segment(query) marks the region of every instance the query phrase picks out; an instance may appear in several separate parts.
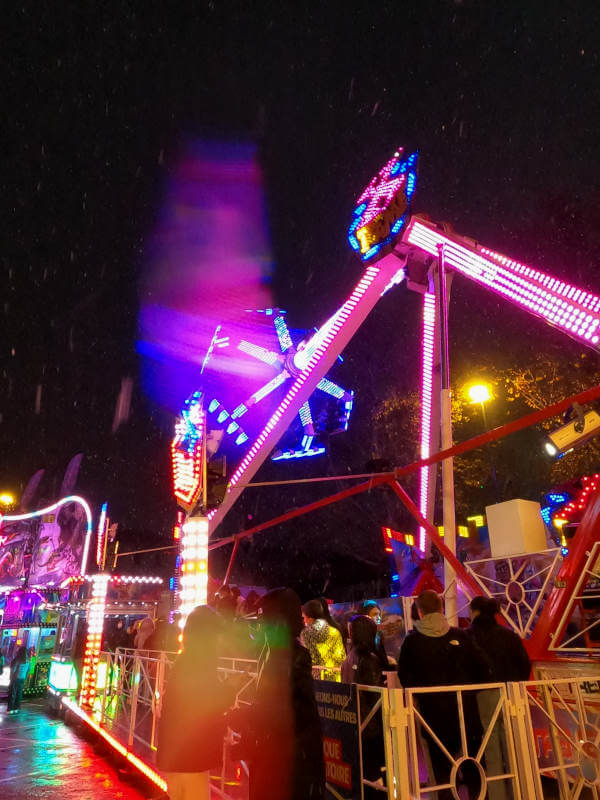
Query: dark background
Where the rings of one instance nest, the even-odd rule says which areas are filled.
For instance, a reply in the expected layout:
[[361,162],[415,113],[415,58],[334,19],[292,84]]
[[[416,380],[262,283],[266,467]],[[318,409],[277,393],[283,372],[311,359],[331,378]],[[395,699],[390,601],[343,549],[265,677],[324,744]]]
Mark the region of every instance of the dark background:
[[[274,298],[298,328],[319,324],[345,297],[361,270],[345,240],[355,196],[399,144],[420,149],[420,172],[414,206],[501,251],[597,292],[600,221],[598,14],[596,3],[512,2],[416,2],[259,4],[242,2],[75,4],[21,3],[3,11],[1,51],[3,99],[0,238],[0,488],[20,492],[36,468],[47,468],[40,496],[54,499],[69,457],[85,452],[77,489],[97,507],[106,498],[129,546],[143,547],[168,542],[175,509],[171,498],[168,453],[173,418],[144,395],[135,345],[145,246],[159,212],[169,171],[189,141],[204,136],[256,140],[264,173],[276,267],[273,283]],[[418,388],[418,299],[403,287],[385,297],[347,352],[341,381],[358,394],[350,433],[335,440],[328,462],[265,470],[283,476],[361,471],[370,455],[371,408],[391,386],[401,392]],[[315,589],[330,577],[339,583],[382,575],[381,500],[371,499],[335,516],[316,515],[243,548],[239,578],[266,583],[293,582],[293,572],[314,570]],[[559,341],[574,355],[579,348],[556,332],[459,278],[452,293],[452,360],[456,371],[467,373],[470,362],[516,361]],[[253,493],[226,523],[229,530],[315,498],[316,490]],[[115,434],[110,431],[122,377],[134,378],[131,418]],[[38,384],[43,388],[38,414],[35,403]],[[158,568],[150,558],[136,567]]]

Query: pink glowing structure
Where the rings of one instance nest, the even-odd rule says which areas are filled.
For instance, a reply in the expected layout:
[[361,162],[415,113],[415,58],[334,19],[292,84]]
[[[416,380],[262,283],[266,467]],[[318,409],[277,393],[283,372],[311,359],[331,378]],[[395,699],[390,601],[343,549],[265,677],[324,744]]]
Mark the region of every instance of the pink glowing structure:
[[[518,305],[586,345],[597,349],[600,335],[600,297],[559,280],[493,251],[421,217],[410,215],[410,201],[416,185],[416,152],[405,156],[400,149],[384,166],[359,196],[348,234],[349,243],[365,265],[364,271],[350,296],[309,341],[294,360],[297,373],[279,405],[250,446],[231,478],[223,503],[209,513],[211,533],[217,527],[320,382],[381,297],[392,286],[409,277],[409,256],[427,267],[443,248],[446,268],[454,270]],[[420,453],[423,458],[437,449],[432,422],[432,410],[435,403],[434,375],[436,364],[436,293],[432,275],[424,275],[417,290],[423,294],[421,417]],[[431,506],[432,482],[429,467],[421,469],[419,489],[419,509],[425,518]],[[425,530],[420,528],[419,549],[425,548]],[[416,281],[410,279],[407,284],[412,289]]]

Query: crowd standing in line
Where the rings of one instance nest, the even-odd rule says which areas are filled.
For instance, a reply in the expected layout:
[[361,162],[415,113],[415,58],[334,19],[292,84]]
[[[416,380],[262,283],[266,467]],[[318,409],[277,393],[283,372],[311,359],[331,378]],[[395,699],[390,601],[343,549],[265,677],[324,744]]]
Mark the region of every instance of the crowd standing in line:
[[[142,655],[151,650],[179,651],[164,692],[159,723],[157,765],[166,778],[171,800],[209,800],[209,771],[221,769],[224,736],[228,728],[236,741],[234,757],[249,764],[250,800],[321,800],[326,796],[321,724],[316,703],[312,666],[323,667],[322,678],[367,687],[384,687],[394,661],[385,650],[380,605],[367,599],[344,626],[332,619],[326,598],[316,598],[302,605],[292,589],[275,589],[261,597],[254,592],[245,599],[230,587],[221,587],[211,606],[198,606],[187,618],[182,642],[177,639],[177,628],[166,620],[145,619],[126,629],[124,622],[118,622],[111,634],[112,647],[135,647]],[[529,677],[531,666],[521,638],[497,622],[498,604],[490,598],[476,597],[470,604],[472,626],[467,630],[451,627],[443,614],[441,596],[428,589],[416,598],[414,628],[405,637],[398,655],[397,674],[402,688],[446,686],[524,681]],[[452,759],[468,757],[457,777],[467,788],[470,799],[480,796],[480,779],[472,761],[498,709],[499,689],[463,691],[460,714],[456,692],[415,693],[415,703],[424,722],[421,733],[429,772],[436,784],[450,784]],[[386,778],[381,709],[377,710],[361,733],[363,776],[369,781],[383,786]],[[256,658],[261,655],[252,699],[238,703],[236,679],[223,680],[218,671],[218,657]],[[7,713],[18,713],[29,663],[26,647],[21,646],[12,659]],[[502,724],[495,724],[485,748],[485,767],[492,774],[503,774],[508,760]],[[362,719],[368,717],[379,695],[358,688]],[[488,800],[508,800],[509,794],[503,780],[487,785]],[[454,796],[450,788],[437,791],[439,800],[448,800]],[[366,785],[365,798],[377,797],[379,792]],[[467,751],[462,753],[461,715],[463,722]]]
[[[211,723],[215,731],[226,725],[240,737],[236,756],[250,763],[250,800],[269,796],[276,800],[320,800],[325,789],[321,729],[315,699],[310,665],[323,667],[322,678],[366,686],[383,687],[394,659],[387,655],[381,627],[381,608],[372,600],[365,601],[342,629],[332,618],[325,598],[316,598],[301,606],[298,596],[290,589],[279,589],[252,599],[268,648],[256,685],[254,701],[225,713],[227,691],[220,699],[222,723]],[[417,597],[414,628],[405,638],[398,656],[397,674],[402,688],[428,687],[524,680],[529,676],[530,664],[521,638],[496,622],[498,607],[494,600],[477,598],[471,603],[472,627],[467,630],[451,627],[443,614],[441,596],[429,589]],[[456,692],[416,693],[416,704],[425,723],[422,733],[428,769],[436,784],[449,783],[452,764],[444,751],[455,757],[474,757],[497,706],[498,690],[464,692],[461,700],[467,751],[463,752]],[[229,655],[248,634],[241,617],[248,606],[225,588],[215,598],[216,616],[222,626],[218,651]],[[382,785],[386,778],[381,711],[375,713],[362,734],[363,773],[367,780]],[[501,725],[495,725],[485,750],[485,762],[494,775],[503,773],[506,762],[506,748]],[[480,780],[473,762],[466,761],[459,772],[458,780],[466,785],[470,799],[479,796]],[[378,695],[359,689],[362,718],[367,717]],[[506,800],[507,789],[502,780],[488,787],[489,800]],[[454,797],[450,788],[438,791],[439,800]],[[196,786],[194,794],[176,794],[178,800],[200,795]],[[220,760],[215,751],[210,765],[217,768]],[[378,794],[366,786],[367,798]],[[168,695],[164,701],[167,708],[172,701]]]

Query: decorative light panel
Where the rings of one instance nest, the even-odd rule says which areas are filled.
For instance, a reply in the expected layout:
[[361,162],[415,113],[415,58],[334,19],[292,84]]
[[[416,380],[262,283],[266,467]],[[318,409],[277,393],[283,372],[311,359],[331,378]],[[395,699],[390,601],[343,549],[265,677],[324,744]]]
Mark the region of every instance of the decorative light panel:
[[416,185],[416,174],[417,152],[413,153],[405,158],[401,157],[404,151],[400,148],[371,181],[357,200],[352,222],[348,231],[348,240],[350,245],[360,256],[363,261],[368,261],[383,255],[402,229],[406,221],[409,204]]
[[552,517],[554,524],[561,526],[570,522],[578,522],[581,518],[591,498],[595,493],[600,485],[600,473],[582,477],[581,482],[581,487],[574,497],[556,513]]
[[203,397],[201,392],[194,392],[187,400],[175,426],[175,436],[171,444],[171,452],[174,494],[179,505],[189,511],[195,506],[203,490],[204,468],[205,428],[205,415],[202,408]]
[[80,705],[92,707],[96,693],[96,682],[99,658],[101,647],[107,589],[110,576],[105,574],[92,575],[92,594],[87,615],[87,632],[81,684]]
[[393,552],[392,541],[395,541],[411,547],[415,545],[415,538],[413,534],[409,533],[403,533],[390,528],[391,527],[382,527],[382,532],[384,540],[384,548],[386,552],[391,553]]
[[93,524],[91,510],[87,502],[80,496],[71,495],[63,498],[52,505],[36,511],[23,514],[0,516],[0,530],[2,523],[26,520],[51,514],[63,505],[74,502],[79,504],[83,507],[86,517],[86,531],[81,563],[81,569],[82,575],[86,570]]
[[189,517],[182,527],[183,536],[182,541],[180,576],[179,583],[180,615],[179,626],[183,628],[188,615],[197,606],[207,604],[208,574],[208,517]]
[[[429,458],[431,451],[433,387],[434,361],[436,329],[436,294],[428,292],[423,295],[422,357],[421,404],[420,437],[420,459]],[[419,509],[424,518],[427,518],[428,506],[430,467],[424,466],[419,469]],[[426,546],[426,529],[420,526],[418,534],[419,550],[424,553]]]

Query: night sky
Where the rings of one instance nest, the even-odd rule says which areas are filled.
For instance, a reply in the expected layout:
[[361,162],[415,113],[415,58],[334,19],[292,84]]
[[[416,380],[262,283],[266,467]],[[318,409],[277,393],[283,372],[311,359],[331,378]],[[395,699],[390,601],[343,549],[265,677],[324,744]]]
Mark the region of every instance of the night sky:
[[[113,516],[126,528],[143,530],[150,543],[168,535],[174,514],[167,457],[173,417],[144,393],[136,341],[146,248],[162,204],[169,175],[189,142],[204,137],[256,142],[264,175],[275,267],[272,285],[274,299],[298,328],[316,326],[342,302],[361,270],[345,239],[356,195],[399,145],[420,149],[420,172],[414,207],[497,249],[592,290],[600,291],[600,172],[598,150],[600,87],[598,10],[595,3],[513,2],[416,2],[259,4],[242,2],[71,4],[21,3],[3,11],[1,50],[3,97],[0,305],[0,488],[20,492],[35,469],[47,468],[40,497],[54,498],[68,460],[78,451],[85,454],[77,489],[96,505],[108,498]],[[357,392],[355,430],[338,453],[337,469],[362,470],[352,453],[360,450],[371,403],[395,380],[401,389],[418,388],[418,301],[402,286],[380,304],[346,354],[344,381]],[[557,341],[558,333],[457,278],[452,305],[452,358],[458,369],[467,369],[466,352],[491,361],[501,353],[517,362],[527,348]],[[134,379],[130,420],[111,432],[122,378]]]

